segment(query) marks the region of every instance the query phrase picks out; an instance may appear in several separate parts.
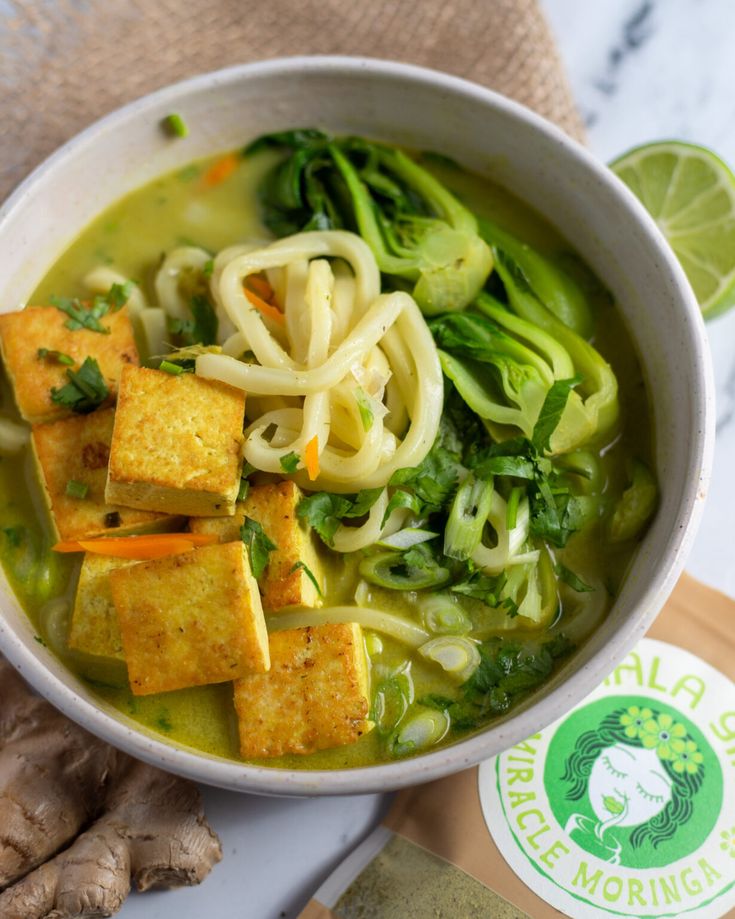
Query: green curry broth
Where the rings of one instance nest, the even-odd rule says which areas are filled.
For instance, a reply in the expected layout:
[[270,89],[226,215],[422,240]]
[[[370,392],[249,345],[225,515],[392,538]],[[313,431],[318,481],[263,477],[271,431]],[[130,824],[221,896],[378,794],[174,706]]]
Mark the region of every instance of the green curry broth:
[[[128,195],[97,218],[56,262],[34,292],[30,303],[48,303],[52,295],[85,296],[82,278],[99,264],[109,264],[141,285],[144,295],[152,302],[152,280],[163,253],[179,245],[197,245],[213,252],[246,239],[270,237],[258,218],[256,191],[259,181],[273,163],[276,155],[266,154],[241,163],[233,175],[219,185],[208,189],[200,179],[217,157],[200,161],[163,177]],[[16,594],[43,639],[42,611],[50,598],[62,596],[72,602],[80,565],[79,558],[60,558],[50,553],[51,527],[28,450],[17,457],[0,457],[0,521],[3,565]],[[101,698],[148,729],[190,747],[228,758],[238,758],[237,728],[230,683],[201,687],[136,698],[111,666],[108,680],[97,668],[94,681],[70,664]],[[609,488],[620,489],[626,480],[625,457],[633,454],[650,463],[652,439],[644,384],[634,348],[621,318],[605,294],[596,297],[598,334],[593,343],[613,367],[619,380],[623,433],[604,452],[602,464]],[[529,241],[543,253],[577,259],[563,239],[543,218],[502,188],[463,171],[426,160],[426,165],[479,215],[492,216],[496,222]],[[591,526],[582,534],[573,535],[566,548],[554,554],[583,579],[605,585],[611,598],[617,592],[633,555],[630,546],[613,547],[604,542],[599,526]],[[267,765],[295,768],[335,768],[365,765],[387,759],[382,737],[374,730],[353,744],[305,756],[286,756],[265,761]],[[410,654],[396,641],[381,635],[382,651],[370,661],[374,673],[386,673],[410,660],[416,698],[429,694],[452,695],[457,687],[440,669]],[[335,603],[352,601],[357,581],[355,561],[324,551],[328,599]],[[585,639],[598,623],[568,596],[554,629],[573,626],[576,644]],[[420,597],[373,588],[373,601],[388,609],[420,619]],[[8,382],[3,378],[0,394],[2,409],[17,416]],[[497,634],[522,638],[538,638],[539,632],[499,628]],[[478,625],[477,603],[472,617]]]

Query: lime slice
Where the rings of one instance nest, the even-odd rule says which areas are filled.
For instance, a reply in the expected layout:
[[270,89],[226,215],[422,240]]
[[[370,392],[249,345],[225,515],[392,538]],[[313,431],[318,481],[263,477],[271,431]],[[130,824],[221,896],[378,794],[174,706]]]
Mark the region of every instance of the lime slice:
[[611,163],[610,167],[640,200],[655,220],[678,258],[691,284],[703,314],[708,318],[723,312],[735,304],[735,175],[723,161],[707,148],[678,141],[667,141],[643,145],[629,151]]

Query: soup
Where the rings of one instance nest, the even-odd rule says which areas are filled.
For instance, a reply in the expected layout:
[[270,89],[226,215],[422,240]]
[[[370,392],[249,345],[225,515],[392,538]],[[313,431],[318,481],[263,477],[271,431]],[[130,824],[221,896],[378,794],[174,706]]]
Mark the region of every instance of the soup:
[[[437,156],[405,154],[367,141],[300,130],[266,138],[246,151],[191,164],[131,194],[99,217],[50,269],[30,301],[51,308],[17,314],[0,328],[7,374],[2,392],[7,437],[0,469],[5,569],[39,636],[104,700],[150,731],[214,755],[294,768],[362,766],[422,752],[481,728],[537,691],[604,619],[656,503],[645,387],[630,338],[607,292],[553,228],[509,193]],[[28,394],[18,352],[26,348],[42,391]],[[26,419],[33,421],[32,445],[26,447],[12,387]],[[135,342],[116,328],[129,323]]]

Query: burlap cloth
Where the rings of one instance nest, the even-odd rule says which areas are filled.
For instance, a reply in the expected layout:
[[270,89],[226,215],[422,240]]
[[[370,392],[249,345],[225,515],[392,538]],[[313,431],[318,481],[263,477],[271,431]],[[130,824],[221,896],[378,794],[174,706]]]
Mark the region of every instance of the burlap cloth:
[[363,55],[417,63],[469,78],[519,100],[579,137],[582,130],[548,25],[535,0],[0,0],[0,201],[46,155],[93,120],[134,98],[185,77],[234,64],[284,55],[326,53]]

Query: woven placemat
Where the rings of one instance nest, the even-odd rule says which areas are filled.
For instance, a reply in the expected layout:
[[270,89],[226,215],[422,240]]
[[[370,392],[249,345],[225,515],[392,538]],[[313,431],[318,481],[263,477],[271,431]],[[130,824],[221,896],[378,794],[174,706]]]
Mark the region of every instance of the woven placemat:
[[250,0],[2,0],[0,10],[0,201],[28,171],[60,144],[101,115],[145,93],[188,76],[238,63],[285,55],[339,53],[394,59],[424,65],[469,78],[517,99],[581,138],[582,130],[552,36],[536,0]]

